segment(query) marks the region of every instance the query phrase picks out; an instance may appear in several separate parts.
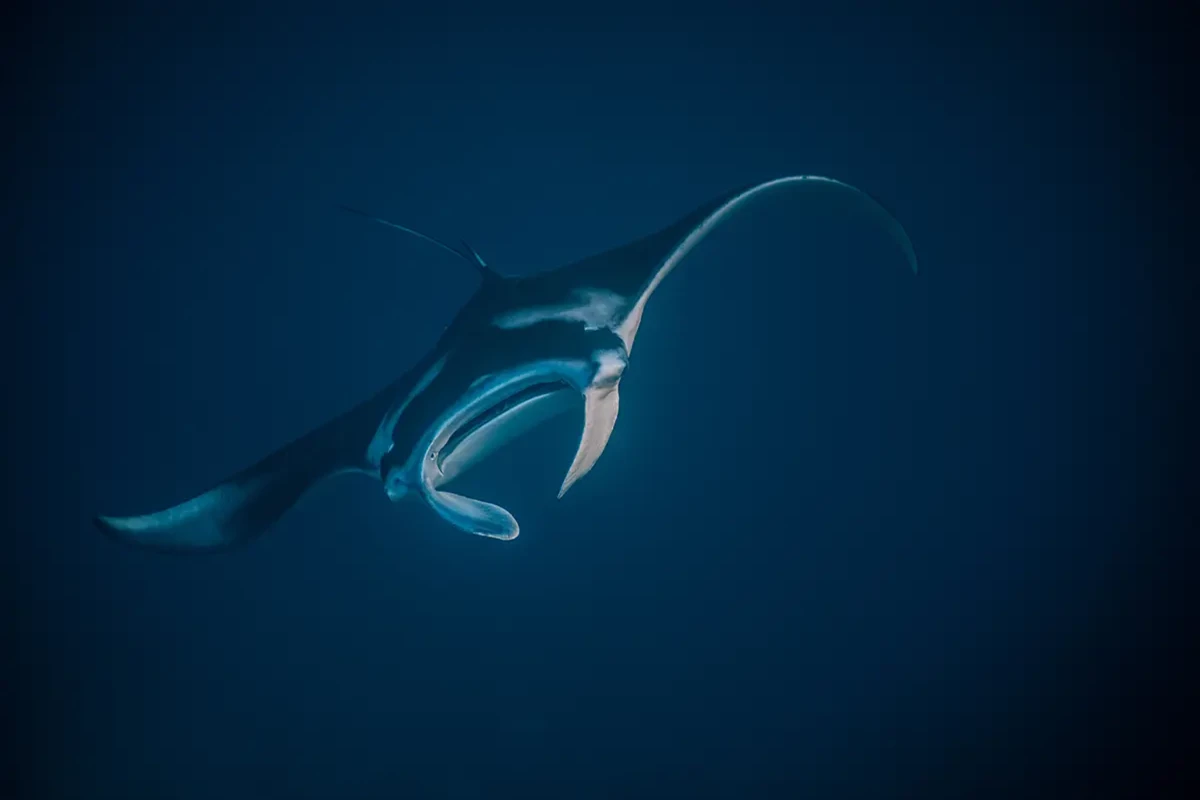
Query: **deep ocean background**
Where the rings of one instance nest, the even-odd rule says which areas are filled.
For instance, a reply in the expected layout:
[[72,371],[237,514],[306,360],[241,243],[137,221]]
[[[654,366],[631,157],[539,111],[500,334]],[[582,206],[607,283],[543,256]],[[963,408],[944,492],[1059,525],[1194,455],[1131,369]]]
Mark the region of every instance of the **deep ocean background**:
[[[1167,534],[1190,519],[1178,502],[1182,398],[1167,384],[1197,364],[1166,309],[1184,290],[1157,267],[1165,225],[1156,75],[1165,53],[1115,15],[1081,18],[1064,10],[803,8],[689,13],[386,8],[45,3],[7,30],[9,265],[3,299],[7,359],[5,581],[11,654],[4,662],[12,796],[83,798],[898,797],[1159,794],[1179,785],[1196,751],[1172,730],[1186,698],[1175,687],[1192,628],[1183,590],[1192,555]],[[553,498],[576,444],[580,415],[560,419],[486,462],[467,485],[515,513],[523,535],[507,544],[455,532],[418,504],[390,505],[378,484],[352,477],[323,483],[266,535],[238,552],[189,559],[135,551],[101,538],[90,516],[147,512],[186,498],[366,397],[415,363],[476,288],[477,276],[440,250],[334,210],[346,202],[453,241],[463,237],[509,275],[546,269],[649,233],[731,187],[795,172],[838,176],[877,195],[909,229],[923,266],[915,278],[881,232],[837,195],[780,194],[725,223],[663,284],[650,303],[622,389],[621,417],[603,459],[561,502]]]

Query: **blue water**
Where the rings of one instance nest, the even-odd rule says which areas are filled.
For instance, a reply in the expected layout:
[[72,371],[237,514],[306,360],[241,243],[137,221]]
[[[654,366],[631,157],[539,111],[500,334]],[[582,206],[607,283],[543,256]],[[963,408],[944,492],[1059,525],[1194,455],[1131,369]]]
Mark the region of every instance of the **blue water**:
[[[1148,445],[1134,426],[1149,412],[1151,283],[1132,263],[1129,189],[1144,179],[1113,156],[1127,144],[1112,115],[1119,56],[1103,57],[1105,44],[1043,25],[1011,32],[993,16],[814,14],[570,19],[509,13],[177,10],[103,7],[43,14],[26,166],[32,171],[21,229],[27,260],[6,303],[14,370],[27,370],[34,390],[11,392],[11,435],[15,596],[23,787],[31,796],[104,798],[867,797],[1003,794],[1079,759],[1110,730],[1092,716],[1126,687],[1114,637],[1137,644],[1129,582],[1145,555],[1137,532],[1156,467],[1130,470]],[[442,251],[335,210],[343,202],[474,248],[507,275],[540,271],[644,235],[735,186],[796,172],[837,176],[879,196],[909,229],[923,267],[915,277],[885,235],[835,195],[779,196],[726,223],[673,273],[650,302],[622,388],[621,418],[599,465],[561,500],[553,499],[578,442],[579,416],[559,419],[486,462],[463,490],[509,507],[523,532],[509,544],[456,532],[419,504],[389,504],[379,484],[352,477],[321,484],[266,535],[238,552],[184,559],[115,546],[88,523],[94,513],[143,513],[184,499],[364,399],[420,359],[476,287],[477,275]]]

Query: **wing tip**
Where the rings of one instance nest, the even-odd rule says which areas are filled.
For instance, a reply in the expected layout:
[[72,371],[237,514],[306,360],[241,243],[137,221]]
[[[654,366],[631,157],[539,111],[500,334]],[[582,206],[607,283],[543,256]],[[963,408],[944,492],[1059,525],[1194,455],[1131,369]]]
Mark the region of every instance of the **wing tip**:
[[586,470],[580,470],[578,464],[575,464],[565,477],[556,498],[561,500],[564,496],[590,469],[590,467]]
[[219,552],[230,549],[241,543],[235,537],[221,536],[222,531],[210,525],[177,525],[153,523],[146,517],[120,517],[99,514],[91,516],[93,524],[110,541],[137,549],[168,553]]
[[126,517],[119,517],[97,514],[92,517],[92,521],[96,528],[110,541],[117,544],[137,549],[164,552],[171,552],[183,549],[170,544],[136,535],[133,528],[129,523],[132,518]]

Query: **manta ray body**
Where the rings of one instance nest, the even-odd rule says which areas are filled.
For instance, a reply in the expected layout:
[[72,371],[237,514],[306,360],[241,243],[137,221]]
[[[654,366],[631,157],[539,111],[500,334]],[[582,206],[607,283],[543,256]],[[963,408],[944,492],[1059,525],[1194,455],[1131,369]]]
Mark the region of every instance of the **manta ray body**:
[[444,487],[500,446],[560,412],[583,405],[583,427],[577,451],[559,491],[559,498],[597,463],[612,433],[619,410],[619,387],[649,298],[665,277],[720,222],[758,196],[790,188],[816,188],[849,193],[882,222],[916,272],[916,256],[905,230],[875,199],[849,184],[821,176],[789,176],[745,187],[708,202],[654,234],[555,270],[524,277],[506,277],[491,269],[469,245],[460,250],[384,219],[373,220],[422,237],[472,262],[482,277],[480,288],[464,306],[429,353],[416,366],[369,399],[195,497],[165,510],[138,516],[96,516],[98,527],[117,539],[145,547],[188,551],[219,550],[247,541],[272,526],[315,482],[339,473],[363,473],[381,480],[389,499],[417,496],[451,525],[468,532],[504,540],[516,538],[520,528],[511,514],[499,505],[453,493]]

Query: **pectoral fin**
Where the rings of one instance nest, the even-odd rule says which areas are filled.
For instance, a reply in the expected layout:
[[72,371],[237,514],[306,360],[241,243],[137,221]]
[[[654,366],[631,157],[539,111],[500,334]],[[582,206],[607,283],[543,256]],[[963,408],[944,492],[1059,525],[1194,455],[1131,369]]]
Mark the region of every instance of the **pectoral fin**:
[[584,392],[585,402],[585,421],[580,443],[572,464],[557,495],[561,499],[571,486],[590,471],[603,452],[614,428],[619,408],[619,386],[615,384],[610,386],[591,386]]

